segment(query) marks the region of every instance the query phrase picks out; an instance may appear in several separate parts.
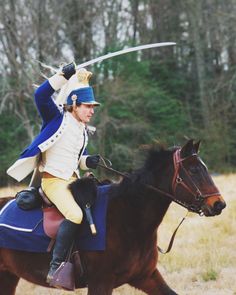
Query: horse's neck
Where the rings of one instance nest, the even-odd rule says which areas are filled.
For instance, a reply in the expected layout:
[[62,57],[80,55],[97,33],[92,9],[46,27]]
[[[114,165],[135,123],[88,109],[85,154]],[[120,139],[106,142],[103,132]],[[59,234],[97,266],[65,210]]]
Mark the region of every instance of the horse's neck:
[[129,227],[133,232],[137,231],[138,232],[147,232],[156,231],[161,222],[162,222],[163,218],[167,211],[170,204],[170,200],[166,199],[157,195],[153,196],[148,194],[144,194],[140,196],[136,195],[131,195],[123,196],[120,200],[118,197],[114,210],[121,210],[120,214],[120,218],[125,227]]
[[152,230],[156,231],[156,230],[161,223],[166,213],[171,202],[167,199],[163,199],[158,196],[153,197],[155,198],[150,198],[150,200],[149,201],[144,203],[140,208],[140,215],[142,218],[141,222],[141,226],[145,232],[146,229],[147,230]]

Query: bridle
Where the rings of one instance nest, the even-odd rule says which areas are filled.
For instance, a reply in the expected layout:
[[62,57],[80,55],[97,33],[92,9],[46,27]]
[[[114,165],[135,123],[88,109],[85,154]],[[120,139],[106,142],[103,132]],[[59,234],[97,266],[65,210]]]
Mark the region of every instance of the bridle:
[[[185,158],[181,158],[181,148],[177,148],[173,154],[173,160],[174,172],[172,180],[172,193],[167,192],[152,185],[144,184],[145,187],[153,191],[157,192],[170,198],[171,200],[184,207],[189,211],[203,215],[202,209],[201,208],[203,203],[206,198],[213,196],[220,196],[220,192],[216,189],[215,193],[207,194],[203,194],[199,188],[196,184],[186,168],[184,167],[183,163],[188,159],[192,157],[199,157],[197,153],[195,153]],[[185,202],[179,199],[176,192],[179,186],[181,186],[191,194],[195,197],[191,204]],[[100,167],[105,168],[128,179],[131,179],[129,175],[118,171],[112,168],[107,166],[103,158],[102,159],[104,164],[99,164]],[[190,185],[188,185],[184,179],[180,175],[182,172],[187,178]]]

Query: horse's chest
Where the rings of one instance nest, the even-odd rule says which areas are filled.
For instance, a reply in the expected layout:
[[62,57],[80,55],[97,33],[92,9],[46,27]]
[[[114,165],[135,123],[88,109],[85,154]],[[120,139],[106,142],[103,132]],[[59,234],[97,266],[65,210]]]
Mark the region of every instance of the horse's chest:
[[136,277],[141,275],[145,275],[154,272],[152,271],[156,268],[157,260],[157,253],[156,249],[152,249],[148,248],[150,249],[139,250],[141,249],[134,249],[127,252],[122,262],[121,260],[118,266],[117,264],[117,270],[118,276],[124,277],[122,278],[128,280],[129,280]]

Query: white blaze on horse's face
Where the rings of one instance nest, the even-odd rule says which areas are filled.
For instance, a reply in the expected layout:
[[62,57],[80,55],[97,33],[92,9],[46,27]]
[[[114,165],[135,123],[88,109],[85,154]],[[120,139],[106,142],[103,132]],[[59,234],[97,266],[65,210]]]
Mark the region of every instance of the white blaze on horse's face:
[[199,159],[201,163],[206,169],[208,172],[208,167],[207,166],[199,156]]
[[[213,193],[213,195],[206,198],[204,203],[202,207],[202,211],[205,216],[213,216],[221,214],[222,210],[226,207],[226,204],[221,194],[218,194],[214,195]],[[200,162],[206,170],[208,174],[209,174],[207,165],[206,165],[200,157],[198,157],[198,158]],[[213,184],[214,186],[214,183],[212,179]],[[211,178],[210,174],[209,177]]]

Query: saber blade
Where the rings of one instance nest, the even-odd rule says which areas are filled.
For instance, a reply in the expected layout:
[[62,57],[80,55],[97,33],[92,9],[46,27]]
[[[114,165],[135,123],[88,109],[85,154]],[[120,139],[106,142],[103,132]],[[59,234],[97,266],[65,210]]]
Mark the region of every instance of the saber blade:
[[155,43],[143,45],[138,46],[129,48],[122,49],[122,50],[107,54],[91,60],[78,65],[76,68],[78,69],[89,66],[90,65],[107,59],[124,54],[131,52],[147,49],[159,47],[172,46],[176,45],[176,43],[174,42],[163,42],[161,43]]

